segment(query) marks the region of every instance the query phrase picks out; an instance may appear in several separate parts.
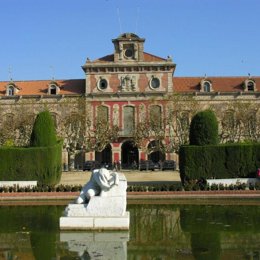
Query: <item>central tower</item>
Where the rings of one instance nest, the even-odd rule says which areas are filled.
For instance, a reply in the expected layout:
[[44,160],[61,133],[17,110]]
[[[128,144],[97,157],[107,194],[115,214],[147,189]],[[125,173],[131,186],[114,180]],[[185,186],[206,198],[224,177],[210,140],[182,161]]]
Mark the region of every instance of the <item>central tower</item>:
[[175,65],[170,57],[162,58],[155,55],[144,52],[144,45],[145,39],[140,37],[133,33],[124,33],[112,40],[114,47],[114,53],[92,61],[88,59],[82,67],[86,75],[86,94],[96,95],[105,97],[107,94],[128,95],[139,93],[143,93],[155,95],[165,94],[173,91],[172,78],[175,69]]
[[114,61],[117,62],[134,62],[132,61],[142,62],[144,59],[143,51],[144,51],[143,45],[145,40],[144,38],[141,38],[136,35],[132,33],[123,33],[125,34],[121,34],[118,38],[112,40],[113,43],[115,48],[114,55]]

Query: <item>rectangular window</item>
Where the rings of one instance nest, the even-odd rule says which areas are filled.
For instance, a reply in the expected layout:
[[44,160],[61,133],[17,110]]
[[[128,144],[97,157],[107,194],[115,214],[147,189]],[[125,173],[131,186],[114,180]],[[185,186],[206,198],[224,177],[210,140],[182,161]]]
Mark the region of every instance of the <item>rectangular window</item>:
[[123,112],[124,110],[124,135],[132,135],[132,134],[134,130],[135,124],[135,120],[134,113],[135,115],[134,107],[130,106],[125,106]]

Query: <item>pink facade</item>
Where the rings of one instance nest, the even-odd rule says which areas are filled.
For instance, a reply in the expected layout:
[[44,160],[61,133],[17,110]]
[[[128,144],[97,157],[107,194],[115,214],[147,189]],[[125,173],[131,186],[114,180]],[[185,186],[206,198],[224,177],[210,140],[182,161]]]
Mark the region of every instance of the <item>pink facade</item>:
[[[95,125],[98,114],[98,110],[101,106],[107,108],[110,125],[116,125],[120,128],[119,137],[117,141],[108,145],[104,152],[100,153],[93,151],[89,152],[88,158],[94,158],[100,161],[109,162],[121,161],[125,165],[134,163],[138,163],[141,159],[147,159],[151,156],[145,151],[152,139],[144,141],[144,146],[137,148],[133,143],[133,128],[143,120],[149,118],[150,108],[151,105],[156,105],[160,111],[160,121],[166,110],[164,98],[162,97],[173,91],[172,84],[172,77],[175,67],[175,65],[169,57],[165,59],[144,52],[144,39],[132,33],[126,33],[111,41],[114,43],[114,53],[93,61],[88,60],[82,67],[86,74],[86,93],[94,97],[92,103],[93,124]],[[158,154],[153,158],[157,160],[173,157],[168,154],[161,154],[157,151],[154,152]],[[156,98],[156,102],[152,101]]]

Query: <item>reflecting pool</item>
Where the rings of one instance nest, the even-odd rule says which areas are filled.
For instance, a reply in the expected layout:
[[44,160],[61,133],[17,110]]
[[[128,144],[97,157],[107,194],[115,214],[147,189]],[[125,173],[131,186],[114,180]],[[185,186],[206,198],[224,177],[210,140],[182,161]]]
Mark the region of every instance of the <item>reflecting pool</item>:
[[14,206],[1,205],[0,210],[0,260],[5,259],[11,260],[18,259],[22,260],[39,259],[47,260],[56,259],[62,260],[69,259],[149,259],[153,260],[166,259],[260,259],[260,202],[255,201],[241,205],[230,201],[224,205],[202,204],[197,205],[183,204],[174,204],[170,201],[161,201],[159,205],[138,201],[133,204],[128,204],[131,218],[130,232],[59,232],[59,219],[66,205]]

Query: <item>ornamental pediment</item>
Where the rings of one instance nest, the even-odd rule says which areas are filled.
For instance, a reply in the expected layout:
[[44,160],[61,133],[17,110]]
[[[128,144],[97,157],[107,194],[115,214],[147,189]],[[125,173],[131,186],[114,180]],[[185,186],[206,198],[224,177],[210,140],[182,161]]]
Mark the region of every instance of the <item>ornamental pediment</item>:
[[123,91],[136,91],[137,80],[137,76],[135,75],[124,75],[120,77],[120,90]]

